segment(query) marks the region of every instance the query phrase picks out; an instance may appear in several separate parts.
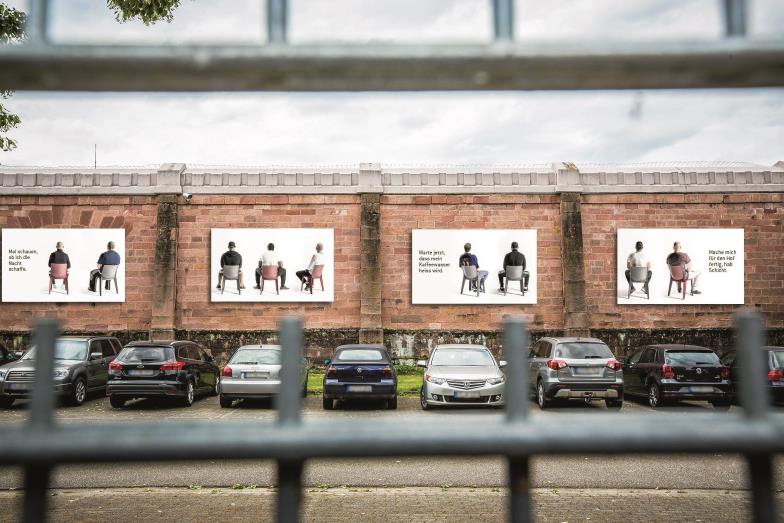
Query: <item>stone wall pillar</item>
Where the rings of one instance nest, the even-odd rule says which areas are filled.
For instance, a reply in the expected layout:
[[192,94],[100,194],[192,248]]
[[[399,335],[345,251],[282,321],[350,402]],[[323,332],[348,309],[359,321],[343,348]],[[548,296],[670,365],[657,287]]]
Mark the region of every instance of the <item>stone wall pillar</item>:
[[585,296],[586,289],[584,263],[581,208],[581,194],[574,192],[563,192],[561,196],[561,217],[562,223],[561,246],[563,270],[564,322],[564,331],[566,336],[590,336],[590,325]]
[[360,185],[364,186],[364,190],[375,190],[375,192],[364,192],[360,194],[361,204],[360,243],[361,252],[360,257],[360,278],[358,283],[361,290],[359,343],[383,343],[383,330],[381,314],[382,291],[381,270],[381,234],[380,227],[381,173],[379,168],[371,164],[362,164],[360,171]]

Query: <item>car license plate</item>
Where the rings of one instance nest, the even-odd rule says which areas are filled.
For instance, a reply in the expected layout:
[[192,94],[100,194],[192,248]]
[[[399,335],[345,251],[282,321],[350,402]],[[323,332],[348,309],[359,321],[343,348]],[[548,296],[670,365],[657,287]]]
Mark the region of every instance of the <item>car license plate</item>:
[[709,386],[692,386],[688,388],[691,393],[709,393],[713,392],[713,387]]
[[269,376],[269,372],[247,372],[242,374],[244,378],[255,379],[267,379]]
[[573,367],[573,371],[574,375],[587,376],[596,376],[601,373],[601,369],[597,368],[587,367]]
[[457,398],[461,399],[478,398],[480,397],[480,392],[478,391],[455,391],[454,393],[454,397]]
[[347,391],[350,392],[367,393],[372,392],[372,386],[370,385],[348,385],[347,387]]
[[31,390],[31,384],[25,383],[9,383],[5,385],[8,390],[21,391],[26,391]]
[[129,376],[145,377],[149,377],[154,375],[158,372],[156,370],[146,369],[140,370],[136,369],[132,369],[127,371]]

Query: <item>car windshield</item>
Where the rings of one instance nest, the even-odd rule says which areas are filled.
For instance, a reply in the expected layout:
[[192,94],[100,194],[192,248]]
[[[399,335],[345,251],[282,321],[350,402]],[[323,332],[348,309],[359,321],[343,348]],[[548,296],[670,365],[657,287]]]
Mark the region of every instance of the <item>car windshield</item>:
[[784,351],[771,351],[776,368],[780,368],[784,367]]
[[377,349],[345,349],[337,353],[336,357],[336,361],[356,361],[379,362],[385,362],[385,357],[383,352]]
[[[87,353],[87,341],[81,340],[68,340],[60,339],[55,341],[54,356],[54,360],[85,360]],[[23,359],[28,360],[35,359],[36,347],[34,346],[24,355]]]
[[601,343],[571,342],[566,343],[558,343],[554,357],[568,359],[608,359],[614,357],[611,351],[605,344]]
[[436,350],[432,360],[431,365],[436,366],[494,366],[494,361],[492,356],[486,349],[474,348],[443,348]]
[[117,360],[127,363],[161,362],[174,360],[174,350],[170,347],[125,347],[117,357]]
[[718,365],[720,364],[718,356],[714,352],[700,351],[666,351],[665,358],[667,363],[677,365]]
[[242,364],[279,365],[281,362],[281,354],[280,350],[268,349],[240,349],[234,354],[229,363]]

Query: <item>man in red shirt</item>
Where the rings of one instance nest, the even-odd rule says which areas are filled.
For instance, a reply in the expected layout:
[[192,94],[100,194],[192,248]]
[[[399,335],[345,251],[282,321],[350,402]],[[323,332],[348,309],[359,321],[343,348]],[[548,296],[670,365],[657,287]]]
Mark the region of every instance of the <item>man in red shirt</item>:
[[[692,268],[691,260],[687,253],[681,251],[681,246],[679,242],[675,242],[673,245],[673,251],[667,258],[667,264],[671,266],[682,266],[687,278],[692,280],[692,294],[702,294],[698,289],[698,279],[701,273],[697,270]],[[678,292],[681,292],[681,283],[678,281]]]

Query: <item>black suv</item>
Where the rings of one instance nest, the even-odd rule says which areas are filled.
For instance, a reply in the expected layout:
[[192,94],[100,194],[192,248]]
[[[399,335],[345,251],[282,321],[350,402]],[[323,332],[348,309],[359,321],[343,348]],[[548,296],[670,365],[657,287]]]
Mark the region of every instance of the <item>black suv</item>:
[[[767,369],[767,382],[771,392],[771,397],[774,402],[779,403],[784,402],[784,347],[770,346],[766,346],[761,349],[766,353]],[[733,398],[737,397],[739,389],[739,379],[740,375],[738,363],[736,360],[736,352],[733,350],[725,354],[721,360],[724,365],[730,368],[730,382]],[[764,380],[764,375],[759,377]]]
[[[95,336],[93,337],[61,337],[56,340],[54,350],[54,362],[53,377],[55,393],[67,398],[70,403],[77,406],[84,402],[89,391],[104,391],[107,383],[108,367],[122,347],[120,342],[116,337]],[[32,346],[20,360],[0,366],[0,407],[10,407],[16,399],[30,397],[34,381],[36,348]]]
[[730,369],[722,365],[716,353],[710,349],[698,346],[674,344],[644,346],[633,351],[628,359],[622,360],[625,390],[626,395],[647,397],[649,405],[653,408],[659,407],[668,400],[702,400],[711,402],[716,407],[729,407],[731,399],[729,379]]
[[129,400],[135,398],[164,397],[177,398],[183,406],[191,406],[197,394],[218,395],[220,370],[201,346],[189,341],[137,341],[128,344],[109,367],[109,378],[107,390],[112,407],[120,408]]

